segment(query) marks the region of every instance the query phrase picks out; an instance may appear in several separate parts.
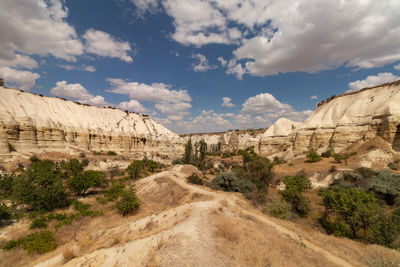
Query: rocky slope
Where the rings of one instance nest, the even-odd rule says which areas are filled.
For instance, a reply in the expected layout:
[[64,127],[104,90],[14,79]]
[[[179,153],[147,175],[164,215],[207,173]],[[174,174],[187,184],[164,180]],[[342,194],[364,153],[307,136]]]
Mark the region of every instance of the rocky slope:
[[[317,150],[322,151],[330,147],[334,148],[337,152],[358,141],[364,141],[378,136],[382,138],[391,145],[394,151],[400,151],[400,81],[385,84],[330,98],[320,103],[312,115],[288,134],[286,124],[281,121],[277,121],[275,125],[271,126],[271,134],[266,134],[261,138],[260,147],[260,151],[264,153],[283,148],[292,149],[294,153],[298,153],[306,151],[312,148]],[[281,130],[276,130],[276,128],[285,128]]]
[[183,149],[179,136],[152,120],[148,116],[130,112],[125,112],[112,107],[102,108],[76,103],[58,98],[42,96],[7,88],[0,87],[0,156],[9,156],[12,151],[23,153],[50,151],[65,152],[93,151],[104,152],[111,150],[123,155],[134,157],[152,156],[167,157],[175,157],[181,154]]

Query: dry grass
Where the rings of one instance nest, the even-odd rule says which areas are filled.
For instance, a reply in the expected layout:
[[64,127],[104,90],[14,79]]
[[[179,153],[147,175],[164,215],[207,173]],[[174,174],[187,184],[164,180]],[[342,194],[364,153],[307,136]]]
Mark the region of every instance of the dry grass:
[[240,233],[242,229],[237,225],[231,222],[231,221],[228,217],[222,216],[218,216],[214,223],[215,229],[216,227],[215,235],[224,239],[230,242],[234,242],[235,243],[239,241]]
[[77,251],[73,249],[75,248],[69,247],[67,247],[67,249],[66,247],[62,253],[62,255],[64,259],[64,263],[68,262],[74,258],[76,258],[78,256],[76,252]]

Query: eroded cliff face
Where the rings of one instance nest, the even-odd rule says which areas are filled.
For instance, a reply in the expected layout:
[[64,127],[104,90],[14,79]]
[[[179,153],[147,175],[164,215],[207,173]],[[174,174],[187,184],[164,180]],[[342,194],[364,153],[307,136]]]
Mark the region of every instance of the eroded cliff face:
[[[289,133],[281,131],[286,134],[276,133],[263,136],[260,143],[260,152],[266,153],[279,149],[289,149],[296,153],[304,152],[314,148],[320,152],[325,150],[329,147],[334,148],[336,152],[339,152],[355,142],[370,139],[377,136],[381,137],[392,146],[393,150],[400,151],[400,81],[399,81],[370,88],[366,88],[359,91],[334,97],[322,102],[309,118],[295,128]],[[283,127],[278,122],[275,128]]]
[[136,158],[146,157],[174,158],[180,156],[183,151],[183,144],[181,138],[145,115],[122,111],[114,108],[101,108],[77,103],[57,98],[41,96],[12,89],[0,88],[0,156],[7,157],[13,151],[24,153],[39,153],[45,151],[53,151],[71,153],[82,150],[87,151],[105,152],[111,150],[123,155]]

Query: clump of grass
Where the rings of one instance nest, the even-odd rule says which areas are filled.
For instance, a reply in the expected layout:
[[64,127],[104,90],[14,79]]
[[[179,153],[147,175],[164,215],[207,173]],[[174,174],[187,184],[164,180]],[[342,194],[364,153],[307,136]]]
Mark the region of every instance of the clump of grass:
[[29,254],[37,253],[38,254],[43,254],[50,251],[55,250],[56,246],[55,238],[53,233],[49,231],[42,231],[35,233],[31,234],[25,237],[14,240],[9,240],[3,248],[4,250],[10,250],[15,248],[20,247],[27,250]]

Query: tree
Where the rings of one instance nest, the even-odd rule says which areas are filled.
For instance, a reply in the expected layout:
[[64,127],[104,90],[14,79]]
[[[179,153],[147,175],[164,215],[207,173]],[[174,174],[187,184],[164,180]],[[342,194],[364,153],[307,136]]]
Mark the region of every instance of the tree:
[[308,151],[307,156],[306,154],[307,160],[307,162],[317,162],[323,159],[321,157],[315,150],[311,149],[313,150]]
[[189,139],[185,146],[185,150],[184,157],[183,159],[185,164],[191,164],[192,160],[192,155],[193,151],[191,139]]
[[312,187],[310,180],[306,178],[299,175],[295,176],[289,176],[284,179],[285,189],[281,194],[282,194],[284,200],[291,204],[292,210],[300,216],[303,217],[307,216],[311,209],[310,205],[310,201],[301,194]]
[[335,186],[321,193],[323,197],[323,205],[325,206],[325,210],[320,220],[321,225],[323,226],[328,233],[332,233],[339,236],[343,236],[355,239],[359,239],[367,241],[371,241],[373,234],[373,230],[372,226],[377,225],[380,219],[381,210],[372,192],[367,193],[366,191],[355,188],[346,188]]
[[10,208],[6,205],[4,204],[0,204],[0,226],[5,222],[11,220],[12,216],[12,212]]
[[13,186],[13,196],[18,202],[29,205],[31,209],[41,210],[42,209],[50,211],[55,208],[64,207],[69,204],[69,197],[62,183],[62,174],[57,166],[51,161],[47,160],[39,161],[32,162],[32,163],[27,170],[18,175]]
[[131,179],[137,179],[142,171],[144,170],[145,166],[143,162],[144,161],[138,160],[134,160],[128,167],[128,172]]
[[230,172],[223,172],[215,177],[211,182],[210,186],[214,189],[217,189],[229,192],[237,192],[246,193],[251,191],[252,189],[252,183],[245,179],[238,179],[234,173]]
[[16,178],[15,174],[0,174],[0,197],[4,197],[7,198],[11,197],[13,188]]
[[116,205],[119,212],[124,216],[131,214],[139,209],[140,205],[140,201],[136,195],[135,190],[132,186],[129,190],[125,190],[121,195],[121,197],[119,201],[118,201]]
[[259,157],[249,162],[246,166],[250,174],[250,179],[257,184],[262,183],[268,186],[272,178],[272,175],[271,170],[273,166],[269,159],[261,157]]
[[207,151],[207,144],[204,140],[203,138],[199,143],[199,153],[200,153],[199,157],[199,161],[202,163],[204,163]]
[[152,173],[156,171],[158,169],[159,165],[157,164],[158,163],[152,160],[147,160],[145,164],[147,170],[151,172]]
[[68,180],[68,184],[70,188],[75,194],[83,196],[87,191],[89,188],[102,187],[107,183],[104,173],[100,171],[88,170],[84,171],[78,175],[71,177],[69,181]]
[[68,162],[64,163],[61,164],[61,168],[65,171],[65,176],[68,177],[75,176],[82,172],[84,168],[85,167],[83,163],[81,163],[76,159],[70,159]]

